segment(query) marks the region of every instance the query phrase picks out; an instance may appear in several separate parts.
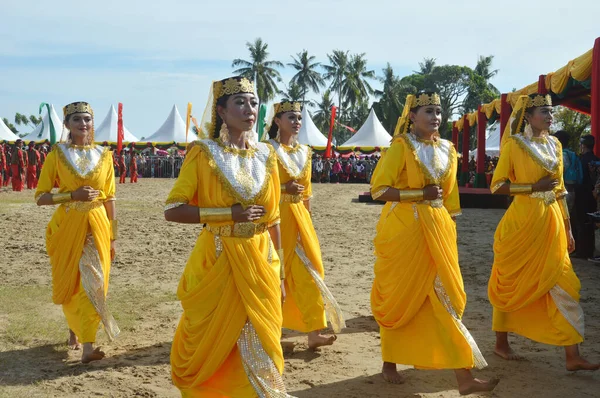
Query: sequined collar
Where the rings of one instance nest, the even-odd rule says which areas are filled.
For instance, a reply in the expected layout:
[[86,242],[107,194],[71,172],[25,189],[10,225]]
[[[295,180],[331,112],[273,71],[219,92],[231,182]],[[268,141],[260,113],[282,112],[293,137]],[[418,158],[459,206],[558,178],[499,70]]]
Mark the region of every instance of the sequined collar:
[[520,134],[516,134],[511,137],[534,161],[536,163],[548,172],[553,174],[556,172],[559,165],[559,156],[563,156],[558,151],[557,139],[553,137],[549,136],[536,137],[528,138]]
[[416,161],[426,178],[431,182],[439,185],[446,179],[450,171],[453,159],[454,149],[453,144],[449,141],[441,139],[434,140],[421,140],[411,133],[405,134],[405,141],[413,153]]
[[97,172],[101,166],[103,158],[110,153],[105,147],[93,145],[81,146],[72,145],[64,143],[60,143],[55,146],[59,157],[74,175],[82,179],[87,179]]
[[299,144],[293,147],[286,146],[273,139],[268,141],[273,147],[280,163],[292,179],[298,179],[304,176],[308,169],[309,160],[312,152],[308,146]]
[[242,150],[223,145],[223,143],[210,139],[204,139],[197,142],[209,159],[209,165],[229,193],[243,205],[253,204],[264,192],[267,187],[275,161],[275,157],[270,146],[264,143],[251,143],[249,149]]
[[251,157],[255,154],[257,149],[251,145],[249,141],[246,141],[247,148],[243,149],[237,148],[227,144],[227,143],[223,142],[221,138],[218,138],[213,141],[216,143],[223,149],[223,151],[231,153],[239,156],[246,157]]

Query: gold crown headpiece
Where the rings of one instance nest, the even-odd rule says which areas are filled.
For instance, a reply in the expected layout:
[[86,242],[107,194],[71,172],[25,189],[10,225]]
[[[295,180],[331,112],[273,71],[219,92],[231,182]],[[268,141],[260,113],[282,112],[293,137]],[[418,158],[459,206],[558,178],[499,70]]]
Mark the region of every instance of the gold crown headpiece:
[[441,101],[440,96],[436,93],[422,93],[418,96],[415,96],[413,102],[410,107],[411,109],[416,107],[432,105],[441,105]]
[[534,95],[530,95],[526,105],[527,108],[535,107],[548,106],[552,106],[552,100],[550,95],[532,94]]
[[234,77],[223,80],[214,82],[213,89],[213,95],[216,100],[226,95],[232,95],[242,93],[254,93],[254,85],[251,81],[244,77]]
[[291,101],[283,101],[275,104],[274,109],[275,115],[287,112],[301,112],[302,110],[302,104],[301,102]]
[[75,113],[88,113],[93,116],[93,112],[92,108],[88,103],[84,102],[73,102],[73,103],[66,105],[63,109],[64,118]]

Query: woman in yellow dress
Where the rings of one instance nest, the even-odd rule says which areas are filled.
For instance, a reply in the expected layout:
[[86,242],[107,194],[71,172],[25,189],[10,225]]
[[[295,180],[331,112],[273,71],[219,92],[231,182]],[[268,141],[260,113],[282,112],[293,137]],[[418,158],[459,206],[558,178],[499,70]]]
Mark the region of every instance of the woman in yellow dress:
[[451,142],[439,138],[438,131],[441,121],[440,96],[434,93],[408,95],[403,113],[398,122],[391,145],[379,162],[371,180],[372,198],[387,202],[381,213],[374,242],[376,259],[374,281],[371,294],[371,305],[374,316],[380,327],[383,363],[382,376],[389,382],[398,384],[404,381],[396,369],[396,364],[412,365],[418,368],[437,369],[454,369],[460,394],[492,390],[499,380],[484,381],[475,379],[470,370],[475,366],[481,369],[487,365],[473,338],[460,320],[467,302],[458,260],[457,238],[454,218],[461,213],[456,179],[457,155]]
[[[46,246],[52,269],[53,300],[54,304],[61,304],[70,329],[69,346],[77,350],[83,342],[82,363],[103,359],[105,354],[98,348],[94,348],[98,326],[101,321],[111,342],[119,333],[119,329],[107,308],[106,302],[111,262],[115,255],[114,241],[117,237],[117,227],[115,201],[115,187],[112,154],[109,149],[94,144],[93,109],[86,102],[75,102],[64,107],[64,132],[61,140],[48,155],[42,169],[35,197],[38,205],[60,205],[56,210],[46,229]],[[58,193],[50,192],[58,185]]]
[[274,116],[269,129],[269,142],[274,149],[277,159],[281,188],[280,214],[282,246],[285,258],[285,288],[287,295],[283,308],[283,327],[308,334],[308,345],[311,350],[321,346],[333,344],[337,337],[320,335],[320,330],[327,327],[326,311],[335,333],[340,332],[345,325],[341,309],[323,281],[324,271],[319,243],[311,218],[311,201],[312,195],[311,172],[311,147],[297,143],[297,138],[302,122],[302,104],[298,102],[283,101],[274,105]]
[[565,347],[567,370],[597,370],[600,365],[587,362],[579,353],[578,344],[583,341],[584,329],[584,315],[579,303],[580,282],[574,272],[568,254],[575,249],[565,197],[567,193],[563,183],[562,147],[557,139],[547,134],[553,119],[551,97],[535,94],[530,96],[521,96],[516,103],[502,140],[501,155],[492,180],[492,192],[496,194],[514,195],[514,200],[497,227],[494,244],[494,262],[488,286],[488,295],[493,308],[493,329],[496,333],[495,353],[505,359],[520,359],[519,355],[512,351],[508,341],[508,332],[516,333],[538,342]]
[[284,363],[280,342],[282,318],[281,308],[284,291],[281,279],[279,213],[280,185],[275,155],[272,148],[266,144],[253,142],[251,132],[256,119],[257,107],[253,84],[245,78],[234,77],[213,83],[208,108],[203,119],[201,136],[208,137],[195,142],[190,146],[178,178],[166,202],[165,217],[168,221],[187,223],[201,223],[205,225],[190,256],[180,281],[177,294],[184,309],[173,342],[171,354],[172,379],[184,397],[287,397],[281,376]]

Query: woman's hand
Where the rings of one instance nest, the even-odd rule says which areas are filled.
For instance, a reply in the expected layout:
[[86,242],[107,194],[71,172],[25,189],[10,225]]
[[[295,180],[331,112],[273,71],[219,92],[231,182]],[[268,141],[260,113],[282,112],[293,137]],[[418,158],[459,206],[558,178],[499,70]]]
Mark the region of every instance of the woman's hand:
[[437,185],[432,184],[425,186],[423,189],[423,196],[424,200],[432,200],[441,199],[443,194],[443,190]]
[[110,251],[111,261],[114,261],[116,256],[116,241],[112,240],[110,242]]
[[286,189],[286,193],[294,195],[302,193],[305,189],[303,185],[297,183],[293,180],[289,180],[285,185]]
[[575,241],[571,230],[570,227],[567,231],[567,235],[568,251],[569,253],[573,253],[574,252],[576,248],[575,245]]
[[96,190],[89,186],[84,186],[79,188],[75,191],[71,192],[71,196],[73,200],[78,201],[92,201],[98,198],[99,192],[100,191]]
[[558,180],[550,176],[546,176],[542,178],[539,181],[532,185],[532,191],[535,192],[539,192],[552,191],[558,184]]
[[236,204],[231,207],[232,213],[232,218],[234,222],[251,222],[259,219],[265,215],[267,210],[262,206],[256,205],[252,205],[244,209],[241,204]]
[[281,282],[281,301],[282,307],[284,303],[286,298],[285,282],[286,281],[282,279]]

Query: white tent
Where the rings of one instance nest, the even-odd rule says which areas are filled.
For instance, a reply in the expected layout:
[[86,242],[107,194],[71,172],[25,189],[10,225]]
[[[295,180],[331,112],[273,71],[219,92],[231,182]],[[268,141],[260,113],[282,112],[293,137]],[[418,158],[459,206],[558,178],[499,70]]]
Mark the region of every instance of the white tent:
[[[186,144],[185,122],[181,117],[176,105],[174,105],[171,112],[161,127],[154,133],[150,136],[142,140],[146,142],[171,143],[174,142],[182,144]],[[198,136],[189,128],[187,140],[188,143],[193,141],[198,140]]]
[[[107,142],[112,143],[116,143],[118,139],[117,135],[118,129],[118,116],[116,110],[112,104],[107,115],[103,121],[95,129],[95,135],[94,140],[99,143]],[[124,135],[124,142],[136,142],[140,140],[135,136],[123,125]]]
[[42,123],[38,124],[34,130],[30,133],[21,139],[26,143],[28,143],[31,141],[38,143],[42,143],[46,141],[50,141],[50,121],[55,129],[56,138],[56,142],[60,140],[63,128],[63,123],[56,113],[53,105],[50,105],[50,112],[45,114],[42,118]]
[[315,147],[327,147],[327,139],[318,129],[312,120],[305,106],[302,111],[302,125],[299,132],[298,139],[298,143],[309,145]]
[[387,132],[378,119],[373,109],[372,108],[367,119],[358,131],[347,141],[338,147],[340,149],[355,147],[389,147],[392,139],[392,136]]
[[[495,123],[488,128],[486,132],[485,151],[486,155],[493,156],[499,156],[500,150],[500,123]],[[477,148],[470,151],[470,156],[477,156]]]
[[20,138],[12,132],[6,125],[2,119],[0,117],[0,142],[5,141],[15,141]]

